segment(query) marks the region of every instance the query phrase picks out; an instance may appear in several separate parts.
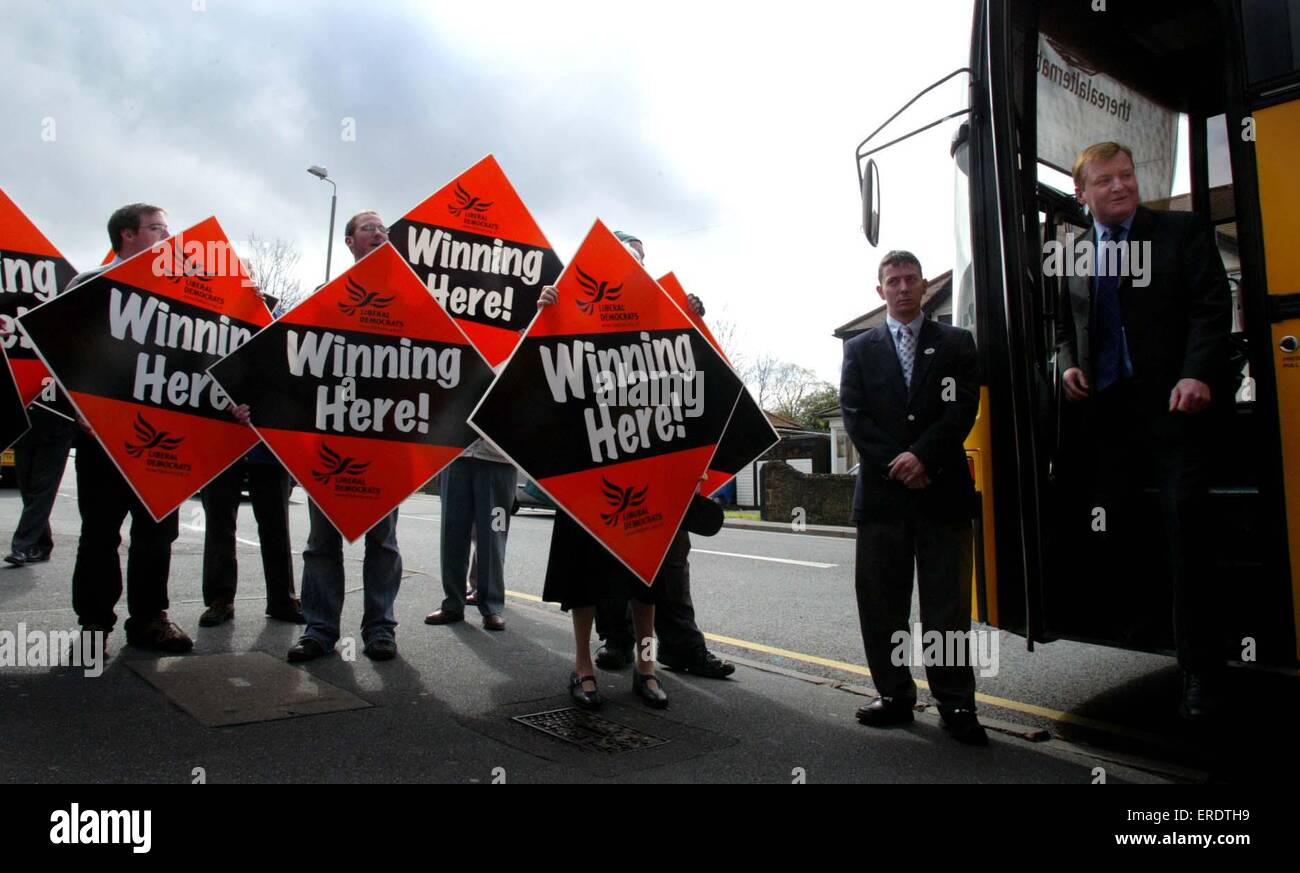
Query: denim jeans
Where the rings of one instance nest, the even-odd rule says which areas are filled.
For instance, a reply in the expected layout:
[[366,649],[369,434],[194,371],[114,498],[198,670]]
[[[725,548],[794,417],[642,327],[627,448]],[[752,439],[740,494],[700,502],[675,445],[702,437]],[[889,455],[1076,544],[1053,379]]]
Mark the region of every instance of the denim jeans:
[[441,520],[441,574],[444,592],[441,610],[450,613],[463,613],[465,609],[466,579],[469,560],[471,527],[475,530],[475,541],[478,549],[477,596],[478,608],[484,616],[501,614],[505,606],[504,558],[511,510],[515,497],[516,471],[512,464],[461,457],[443,470],[440,480]]
[[[307,623],[305,634],[331,650],[339,637],[345,586],[341,536],[314,503],[309,501],[310,531],[304,557],[301,600]],[[362,641],[365,646],[378,639],[394,639],[397,624],[394,609],[402,574],[402,562],[397,540],[398,509],[394,510],[366,533],[362,575],[363,595]]]

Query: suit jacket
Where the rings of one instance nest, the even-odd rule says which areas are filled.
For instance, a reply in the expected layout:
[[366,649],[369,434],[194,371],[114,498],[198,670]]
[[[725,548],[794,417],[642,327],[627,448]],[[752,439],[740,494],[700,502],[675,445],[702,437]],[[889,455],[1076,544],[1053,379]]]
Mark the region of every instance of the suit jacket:
[[[979,395],[978,357],[973,336],[965,330],[925,318],[919,337],[910,390],[906,385],[888,324],[881,324],[845,343],[840,396],[846,430],[861,456],[853,504],[853,521],[886,521],[919,515],[937,520],[954,520],[972,517],[976,507],[974,489],[962,444],[975,422]],[[903,451],[910,451],[922,461],[931,480],[930,486],[915,491],[886,476],[890,462]]]
[[[1222,399],[1231,377],[1228,369],[1232,303],[1227,278],[1208,223],[1196,213],[1153,211],[1140,206],[1131,225],[1129,240],[1150,244],[1150,259],[1145,264],[1151,284],[1134,288],[1132,278],[1124,278],[1119,286],[1120,303],[1136,388],[1142,405],[1154,412],[1167,411],[1170,391],[1181,378],[1195,378],[1210,385],[1215,401]],[[1072,276],[1066,283],[1056,334],[1058,373],[1078,366],[1095,385],[1091,337],[1095,330],[1095,298],[1091,276]],[[1095,243],[1095,230],[1085,238]]]

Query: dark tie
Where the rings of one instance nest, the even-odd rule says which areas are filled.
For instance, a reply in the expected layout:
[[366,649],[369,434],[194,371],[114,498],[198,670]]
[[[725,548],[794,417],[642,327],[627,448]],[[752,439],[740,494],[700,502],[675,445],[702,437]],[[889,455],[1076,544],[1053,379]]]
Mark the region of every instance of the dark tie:
[[[1096,282],[1095,385],[1096,391],[1103,391],[1118,381],[1124,373],[1123,351],[1124,337],[1122,315],[1119,298],[1120,276],[1103,274],[1119,271],[1102,271],[1100,267],[1104,261],[1100,246],[1097,253],[1098,276]],[[1113,226],[1107,228],[1102,237],[1103,243],[1117,242],[1123,235],[1123,226]]]

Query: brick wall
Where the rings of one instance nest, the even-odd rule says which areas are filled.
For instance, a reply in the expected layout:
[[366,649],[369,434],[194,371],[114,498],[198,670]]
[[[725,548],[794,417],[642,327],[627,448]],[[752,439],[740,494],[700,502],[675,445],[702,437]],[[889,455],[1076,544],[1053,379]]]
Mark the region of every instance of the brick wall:
[[850,525],[855,476],[827,474],[804,474],[783,462],[770,460],[763,468],[761,519],[771,521],[791,522],[795,508],[802,507],[805,513],[804,520],[807,524],[830,525]]

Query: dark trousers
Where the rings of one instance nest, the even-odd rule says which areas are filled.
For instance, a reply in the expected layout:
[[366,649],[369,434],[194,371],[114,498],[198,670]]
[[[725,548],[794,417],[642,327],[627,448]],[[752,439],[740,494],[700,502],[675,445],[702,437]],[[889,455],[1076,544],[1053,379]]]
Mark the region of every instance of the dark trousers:
[[34,407],[29,412],[32,427],[14,446],[15,470],[23,506],[19,521],[12,538],[12,551],[16,553],[52,552],[53,542],[49,519],[65,469],[76,426],[72,422]]
[[128,626],[151,622],[168,608],[167,588],[172,544],[178,536],[178,512],[174,512],[156,523],[94,438],[84,435],[77,440],[76,469],[81,530],[72,581],[73,607],[82,625],[95,624],[111,628],[117,619],[114,609],[122,594],[123,582],[118,550],[121,542],[121,527],[128,514],[132,517],[127,563]]
[[[689,556],[691,545],[688,532],[683,529],[677,532],[654,582],[655,628],[660,654],[671,658],[690,659],[706,651],[706,641],[695,620],[695,613],[690,592]],[[628,597],[620,594],[597,601],[596,631],[610,649],[630,650],[634,647],[635,633],[631,620]]]
[[242,488],[246,480],[257,524],[266,589],[266,607],[271,610],[289,607],[295,597],[295,589],[289,531],[289,495],[292,487],[288,473],[277,463],[256,463],[240,461],[233,465],[202,489],[201,496],[205,517],[205,529],[202,585],[204,604],[210,606],[217,601],[233,602],[237,592],[236,524]]
[[[856,545],[855,584],[861,631],[871,677],[879,694],[906,703],[916,701],[917,689],[909,669],[896,655],[901,644],[911,653],[913,629],[908,627],[912,598],[914,569],[918,587],[923,634],[961,632],[963,641],[970,628],[972,554],[972,527],[970,521],[939,521],[918,517],[886,522],[860,521]],[[963,662],[926,664],[926,675],[932,695],[941,708],[975,708],[975,676],[968,657]]]
[[[1175,644],[1180,667],[1193,673],[1223,667],[1225,660],[1213,611],[1214,557],[1209,508],[1209,475],[1213,456],[1212,445],[1219,410],[1209,410],[1192,415],[1174,413],[1144,404],[1130,382],[1122,382],[1097,396],[1092,404],[1093,470],[1099,505],[1106,509],[1107,549],[1113,560],[1126,563],[1115,567],[1119,576],[1141,585],[1143,573],[1133,571],[1136,560],[1153,549],[1162,549],[1172,591]],[[1152,481],[1157,488],[1164,543],[1136,542],[1136,532],[1148,527],[1132,515],[1141,507],[1140,488]],[[1150,596],[1149,583],[1130,592],[1136,603]]]
[[440,531],[440,565],[444,596],[440,609],[450,613],[463,613],[465,609],[466,581],[470,558],[471,533],[477,548],[476,588],[478,609],[483,616],[503,614],[505,600],[504,561],[509,529],[510,509],[514,501],[517,481],[514,465],[477,458],[460,457],[444,469],[440,477],[441,526]]

